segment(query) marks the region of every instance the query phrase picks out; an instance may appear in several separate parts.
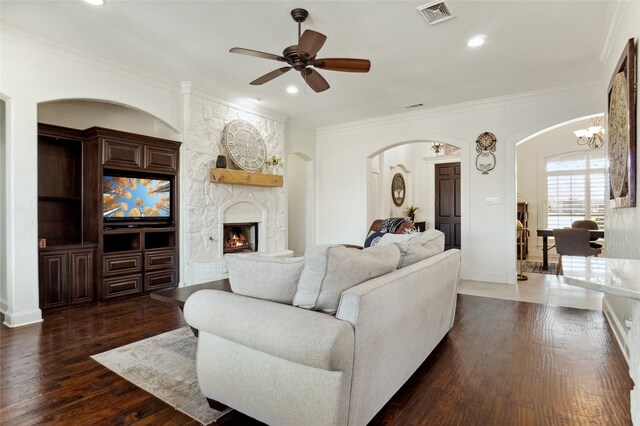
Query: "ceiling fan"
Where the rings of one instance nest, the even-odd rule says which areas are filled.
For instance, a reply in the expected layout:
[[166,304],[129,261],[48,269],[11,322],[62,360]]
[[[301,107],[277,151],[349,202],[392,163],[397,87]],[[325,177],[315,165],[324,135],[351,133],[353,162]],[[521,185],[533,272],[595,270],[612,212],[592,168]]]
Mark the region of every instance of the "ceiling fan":
[[365,59],[343,58],[328,58],[316,59],[316,55],[326,41],[326,36],[315,31],[307,29],[301,34],[301,23],[305,21],[309,14],[305,9],[297,8],[291,11],[291,16],[298,25],[298,44],[284,48],[282,56],[249,49],[233,47],[230,52],[279,61],[286,62],[288,66],[277,69],[258,78],[249,84],[254,85],[261,85],[272,80],[293,69],[300,72],[306,83],[316,92],[321,92],[326,90],[331,86],[313,67],[320,69],[345,72],[360,72],[365,73],[370,70],[370,61]]

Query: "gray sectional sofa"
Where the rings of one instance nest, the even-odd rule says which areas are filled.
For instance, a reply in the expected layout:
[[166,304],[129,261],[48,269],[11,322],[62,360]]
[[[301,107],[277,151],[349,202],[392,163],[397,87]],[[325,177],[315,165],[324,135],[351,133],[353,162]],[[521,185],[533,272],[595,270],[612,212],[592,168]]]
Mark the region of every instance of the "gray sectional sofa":
[[276,259],[256,256],[234,257],[229,262],[230,279],[234,293],[206,290],[198,292],[188,299],[185,306],[185,318],[190,325],[199,330],[197,365],[199,384],[204,395],[268,424],[279,425],[366,425],[424,361],[452,327],[454,321],[460,258],[459,250],[443,251],[443,236],[434,233],[435,239],[412,242],[423,246],[409,248],[410,244],[400,243],[360,250],[338,246],[321,246],[308,250],[304,258]]

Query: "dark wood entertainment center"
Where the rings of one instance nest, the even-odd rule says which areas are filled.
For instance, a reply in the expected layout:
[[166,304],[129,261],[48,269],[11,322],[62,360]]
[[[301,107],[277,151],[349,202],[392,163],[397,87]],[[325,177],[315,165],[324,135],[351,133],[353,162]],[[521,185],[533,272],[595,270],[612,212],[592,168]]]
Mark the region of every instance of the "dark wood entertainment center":
[[[178,225],[178,186],[180,142],[96,127],[80,130],[45,124],[38,125],[38,214],[40,306],[43,310],[62,308],[131,296],[177,286],[179,274]],[[166,179],[170,182],[170,215],[166,220],[153,224],[132,221],[121,224],[104,223],[102,208],[102,176],[123,174],[145,178],[150,177]]]

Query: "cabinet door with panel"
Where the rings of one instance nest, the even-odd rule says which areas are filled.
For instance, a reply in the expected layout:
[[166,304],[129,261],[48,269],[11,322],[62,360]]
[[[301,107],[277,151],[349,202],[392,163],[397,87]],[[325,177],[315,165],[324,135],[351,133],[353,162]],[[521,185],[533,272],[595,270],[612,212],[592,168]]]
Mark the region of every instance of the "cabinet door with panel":
[[95,278],[95,272],[94,263],[95,253],[94,249],[84,249],[80,250],[74,250],[70,252],[69,259],[70,264],[69,289],[69,304],[72,305],[84,303],[93,302],[94,298]]
[[113,167],[120,168],[125,167],[128,169],[140,169],[142,165],[142,155],[143,145],[136,143],[117,140],[104,139],[103,143],[102,162],[105,167]]
[[69,258],[68,250],[58,251],[40,252],[40,259],[39,281],[40,285],[40,308],[45,309],[67,306],[68,298],[68,286]]
[[178,159],[177,150],[153,146],[145,145],[144,150],[144,168],[149,171],[171,172],[175,173],[177,169],[177,165]]

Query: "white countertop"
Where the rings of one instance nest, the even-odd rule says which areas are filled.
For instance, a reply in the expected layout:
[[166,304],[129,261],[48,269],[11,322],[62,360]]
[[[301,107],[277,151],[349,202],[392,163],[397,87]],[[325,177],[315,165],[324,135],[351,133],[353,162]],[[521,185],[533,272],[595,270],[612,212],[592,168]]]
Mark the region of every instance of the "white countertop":
[[628,297],[633,299],[640,300],[640,260],[621,259],[593,257],[563,256],[562,261],[563,274],[565,283],[618,296]]

